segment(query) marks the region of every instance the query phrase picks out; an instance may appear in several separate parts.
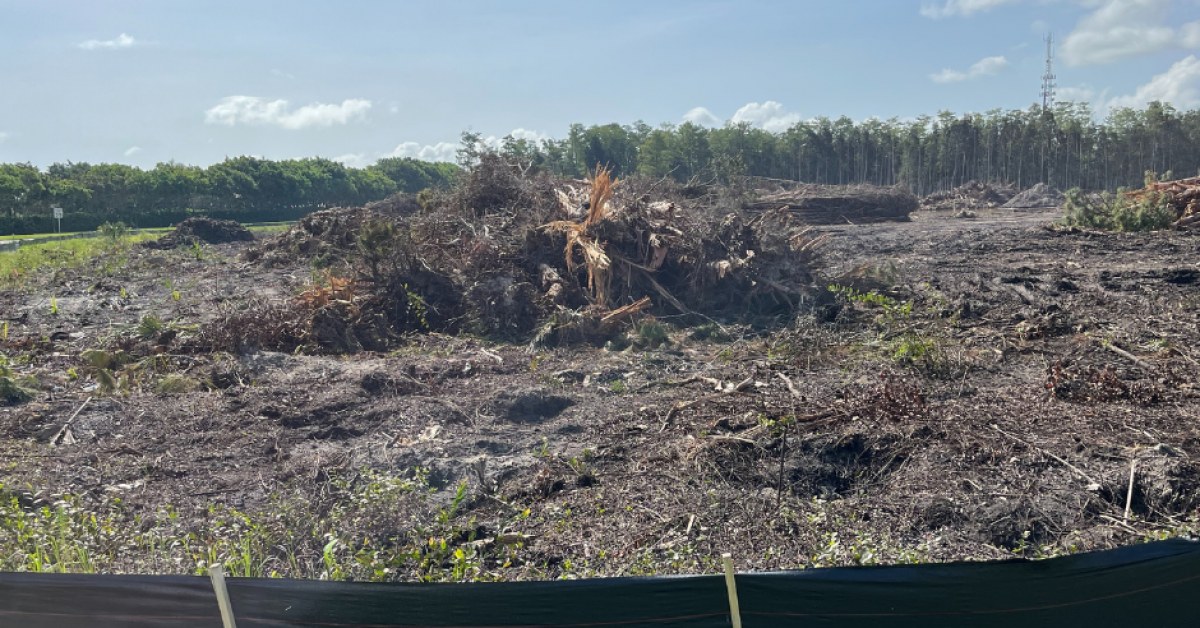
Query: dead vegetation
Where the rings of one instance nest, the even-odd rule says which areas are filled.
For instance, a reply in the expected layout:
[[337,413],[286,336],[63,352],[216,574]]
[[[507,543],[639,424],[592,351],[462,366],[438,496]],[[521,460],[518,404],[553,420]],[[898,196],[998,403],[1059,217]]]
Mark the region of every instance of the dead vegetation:
[[238,222],[230,220],[220,220],[203,217],[193,217],[185,220],[176,225],[173,231],[161,238],[146,242],[142,246],[146,248],[163,250],[199,244],[222,244],[236,242],[251,242],[255,239],[252,233]]
[[763,196],[746,204],[746,209],[754,212],[785,211],[790,213],[797,219],[811,225],[858,224],[883,222],[908,221],[909,215],[919,207],[918,198],[903,186],[885,187],[868,185],[842,186],[830,186],[799,184],[790,186],[787,190]]
[[380,350],[406,334],[421,332],[467,333],[545,345],[583,340],[600,344],[644,316],[668,316],[697,321],[781,323],[789,320],[814,291],[816,250],[822,241],[785,210],[766,211],[747,218],[735,212],[721,214],[712,206],[686,200],[673,183],[640,179],[618,181],[602,167],[589,180],[558,182],[543,174],[523,172],[494,153],[485,153],[456,189],[428,196],[420,212],[402,213],[369,208],[321,211],[302,220],[289,231],[245,254],[248,260],[271,264],[299,258],[329,270],[328,281],[357,286],[353,295],[327,303],[315,301],[311,289],[303,299],[312,316],[310,337],[323,349],[341,352],[364,346]]
[[929,211],[966,211],[997,208],[1003,206],[1018,193],[1012,184],[971,181],[955,188],[932,193],[921,199],[920,204],[922,210]]
[[[1041,227],[1029,213],[1008,222],[963,223],[937,216],[906,224],[807,226],[782,207],[739,213],[745,190],[693,190],[642,178],[556,181],[486,156],[462,187],[383,207],[323,211],[261,246],[213,245],[203,260],[179,251],[135,251],[120,265],[63,270],[30,291],[0,291],[0,350],[12,359],[0,373],[26,392],[0,410],[1,518],[24,522],[25,536],[0,534],[3,568],[32,569],[40,547],[87,548],[93,571],[193,573],[212,560],[247,575],[373,580],[519,580],[708,572],[710,557],[732,551],[742,569],[1052,556],[1194,531],[1200,519],[1200,432],[1195,424],[1199,273],[1189,264],[1200,244],[1190,233],[1112,233]],[[66,551],[55,568],[82,569]]]

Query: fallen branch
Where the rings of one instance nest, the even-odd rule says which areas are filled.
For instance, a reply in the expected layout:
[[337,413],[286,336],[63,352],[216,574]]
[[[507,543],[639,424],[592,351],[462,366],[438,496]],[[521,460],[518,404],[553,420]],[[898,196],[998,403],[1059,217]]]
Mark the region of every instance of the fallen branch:
[[[51,439],[49,444],[53,446],[59,443],[60,439],[63,441],[63,444],[73,444],[74,440],[70,433],[70,429],[74,421],[88,404],[93,397],[89,396],[83,402],[56,433]],[[70,443],[66,442],[67,437],[71,439]]]
[[1059,462],[1092,484],[1099,486],[1102,484],[1096,480],[1079,468],[1060,457],[1021,438],[1003,431],[997,425],[990,425],[994,430],[1003,435],[1043,454]]
[[1129,352],[1121,348],[1111,341],[1103,345],[1112,352],[1133,362],[1137,365],[1148,370],[1152,370],[1152,366],[1148,363]]

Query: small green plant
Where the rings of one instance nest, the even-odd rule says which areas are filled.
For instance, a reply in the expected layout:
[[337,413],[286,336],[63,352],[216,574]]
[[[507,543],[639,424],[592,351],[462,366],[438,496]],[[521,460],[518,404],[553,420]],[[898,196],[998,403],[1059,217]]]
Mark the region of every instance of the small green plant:
[[114,243],[119,241],[129,235],[130,229],[122,222],[113,223],[111,222],[106,222],[99,226],[97,230],[104,239]]
[[625,394],[628,390],[627,386],[623,380],[615,380],[610,383],[609,387],[612,393],[620,395]]
[[166,326],[163,321],[157,317],[152,315],[147,315],[142,318],[137,327],[137,333],[140,338],[144,340],[150,340],[159,336]]
[[636,329],[637,337],[637,344],[643,347],[656,348],[669,343],[669,335],[666,326],[659,322],[651,320],[638,325]]
[[49,314],[53,316],[58,315],[59,311],[57,304],[56,298],[52,296],[50,301],[50,305]]
[[0,354],[0,405],[13,405],[26,402],[33,398],[37,383],[35,378],[31,376],[19,377],[8,367],[8,358]]
[[180,300],[181,296],[179,290],[175,289],[176,290],[172,290],[172,299],[177,302]]

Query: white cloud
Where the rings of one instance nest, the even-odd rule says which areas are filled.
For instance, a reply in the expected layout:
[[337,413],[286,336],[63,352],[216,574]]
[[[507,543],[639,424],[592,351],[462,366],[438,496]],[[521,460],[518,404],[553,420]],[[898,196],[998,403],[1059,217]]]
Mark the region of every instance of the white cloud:
[[118,37],[112,40],[88,40],[78,44],[78,47],[85,50],[105,50],[120,49],[133,47],[136,43],[134,38],[122,32]]
[[456,159],[457,144],[442,142],[435,145],[422,145],[416,142],[404,142],[392,151],[381,156],[384,157],[408,157],[428,161],[435,161],[452,162]]
[[348,99],[339,104],[329,104],[315,103],[291,110],[287,101],[282,99],[271,101],[257,97],[239,95],[224,98],[220,103],[205,112],[205,123],[232,126],[237,124],[254,125],[272,125],[291,130],[313,127],[327,127],[337,124],[346,124],[354,119],[363,118],[372,105],[370,100]]
[[1065,101],[1084,102],[1091,102],[1095,100],[1097,96],[1096,90],[1085,84],[1075,87],[1070,86],[1066,87],[1061,87],[1056,90],[1056,100],[1061,102]]
[[361,168],[369,165],[375,163],[363,153],[351,153],[332,158],[333,161],[339,162],[348,167]]
[[761,104],[755,102],[749,103],[738,110],[730,120],[735,123],[746,122],[770,132],[775,133],[784,131],[801,121],[800,114],[786,112],[782,104],[774,101],[767,101]]
[[949,69],[945,69],[938,73],[930,75],[931,80],[938,83],[950,83],[968,80],[996,74],[1010,66],[1010,64],[1004,56],[994,56],[982,59],[974,64],[965,72]]
[[296,78],[292,74],[276,69],[272,69],[271,74],[276,77],[283,78],[292,79]]
[[1062,58],[1071,67],[1110,63],[1128,58],[1148,55],[1174,48],[1200,48],[1200,22],[1184,23],[1175,28],[1167,24],[1171,0],[1103,0],[1094,11],[1084,16],[1064,41],[1061,48]]
[[1045,20],[1038,19],[1033,22],[1030,27],[1033,32],[1038,33],[1046,33],[1049,29],[1049,25]]
[[705,107],[695,107],[683,115],[683,120],[704,127],[712,127],[721,125],[721,120]]
[[1016,3],[1022,0],[945,0],[943,4],[931,3],[924,3],[920,11],[922,16],[933,19],[938,19],[955,16],[969,16],[975,13],[989,11],[1002,5]]
[[125,156],[132,156],[143,151],[139,146],[133,146],[123,152]]
[[[544,140],[550,139],[549,134],[543,132],[518,128],[507,134],[515,140],[525,140],[533,144],[539,144]],[[483,140],[483,144],[495,148],[499,148],[503,145],[504,137],[490,136]]]
[[9,133],[5,132],[0,132],[0,144],[3,144],[9,136]]
[[1109,108],[1122,107],[1140,107],[1152,101],[1159,101],[1171,104],[1178,108],[1189,109],[1200,106],[1200,61],[1193,54],[1174,64],[1167,72],[1152,78],[1148,83],[1137,88],[1134,94],[1116,97],[1108,101]]

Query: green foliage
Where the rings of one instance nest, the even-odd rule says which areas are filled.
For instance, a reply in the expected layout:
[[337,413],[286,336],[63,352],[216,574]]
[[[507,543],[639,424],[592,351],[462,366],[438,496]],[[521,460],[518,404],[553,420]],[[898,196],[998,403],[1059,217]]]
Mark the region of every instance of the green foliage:
[[16,251],[0,253],[0,287],[21,285],[37,272],[46,269],[70,268],[84,265],[98,258],[107,259],[111,262],[119,261],[134,244],[158,238],[162,234],[148,234],[144,233],[125,237],[115,242],[110,241],[105,238],[80,238],[23,246]]
[[114,243],[129,235],[129,228],[122,222],[106,222],[99,226],[97,230],[102,237]]
[[637,340],[636,344],[641,347],[652,348],[657,348],[670,342],[668,330],[666,326],[660,322],[651,320],[637,325],[636,330]]
[[1177,217],[1161,195],[1149,194],[1139,200],[1127,198],[1120,192],[1115,195],[1106,192],[1098,194],[1088,194],[1075,187],[1066,193],[1065,215],[1062,221],[1064,225],[1104,230],[1131,232],[1152,231],[1168,229]]
[[320,207],[362,205],[400,191],[415,193],[427,187],[447,187],[456,179],[458,168],[451,164],[423,162],[409,159],[386,159],[369,168],[355,169],[331,160],[319,158],[273,161],[251,157],[237,157],[203,168],[168,162],[147,170],[116,164],[93,165],[85,163],[55,164],[43,171],[28,164],[0,164],[0,234],[54,232],[50,207],[59,205],[64,209],[63,228],[68,231],[92,230],[108,222],[144,227],[172,225],[191,215],[204,214],[246,222],[264,222],[295,219]]
[[37,384],[36,380],[33,376],[20,377],[9,368],[8,358],[0,353],[0,405],[13,405],[32,400]]
[[150,340],[156,338],[165,328],[165,323],[159,318],[153,315],[145,315],[138,324],[137,331],[138,337],[144,340]]

